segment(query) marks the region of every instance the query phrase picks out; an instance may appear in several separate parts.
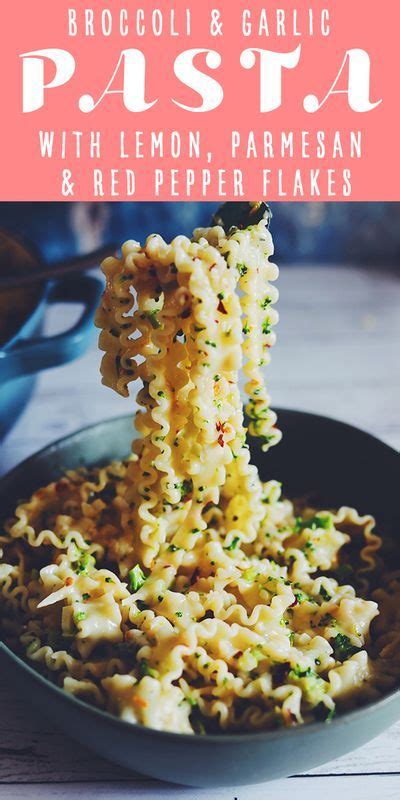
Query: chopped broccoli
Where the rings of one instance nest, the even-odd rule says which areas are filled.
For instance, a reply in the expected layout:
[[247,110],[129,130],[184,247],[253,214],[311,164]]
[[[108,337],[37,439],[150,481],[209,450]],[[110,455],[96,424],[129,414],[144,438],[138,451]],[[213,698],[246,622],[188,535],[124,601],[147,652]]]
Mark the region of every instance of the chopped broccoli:
[[96,562],[93,556],[87,552],[83,552],[77,563],[75,567],[75,572],[78,574],[88,574],[91,569],[94,568]]
[[332,641],[332,643],[335,659],[342,662],[349,658],[359,650],[359,648],[352,645],[350,639],[346,634],[338,633]]
[[271,298],[267,297],[265,297],[264,300],[260,301],[259,303],[260,307],[264,310],[272,303]]
[[328,601],[332,599],[331,596],[323,585],[322,583],[319,590],[319,592],[320,596],[324,599],[323,600],[327,602]]
[[326,724],[327,723],[330,723],[334,717],[336,712],[336,706],[333,706],[329,711],[325,719]]
[[309,666],[303,669],[300,665],[296,664],[296,666],[290,670],[288,677],[293,678],[301,678],[313,676],[316,676],[316,672]]
[[240,541],[240,537],[236,536],[238,537],[234,537],[232,541],[228,546],[224,547],[224,550],[231,551],[235,550],[238,545]]
[[138,665],[139,666],[139,670],[142,677],[147,676],[147,675],[151,677],[156,678],[160,675],[159,674],[154,668],[149,667],[147,659],[141,659]]
[[300,604],[303,602],[310,599],[308,595],[305,593],[301,591],[293,592],[298,604]]
[[271,333],[271,327],[270,323],[269,318],[266,318],[262,324],[262,333],[265,335],[267,335]]
[[149,319],[150,323],[151,323],[152,327],[156,329],[161,327],[161,324],[157,318],[157,314],[160,309],[153,309],[155,310],[145,312],[144,315],[145,318]]
[[251,582],[255,580],[258,576],[258,572],[256,567],[252,566],[243,572],[242,576],[245,581]]
[[138,563],[128,572],[129,583],[129,587],[132,592],[138,591],[143,585],[146,579],[146,577]]
[[301,686],[304,699],[314,707],[321,702],[325,694],[326,682],[321,678],[317,674],[310,666],[303,670],[297,664],[296,667],[288,672],[288,679]]
[[182,500],[188,495],[192,493],[193,487],[192,480],[184,480],[179,483],[174,484],[174,488],[178,489],[180,492],[180,500]]
[[304,520],[300,517],[297,518],[295,528],[296,532],[299,532],[306,528],[314,531],[319,529],[328,530],[331,528],[333,523],[331,514],[328,514],[325,516],[316,515],[310,518]]
[[188,704],[192,707],[196,707],[197,706],[197,702],[194,698],[190,696],[186,696],[185,699]]

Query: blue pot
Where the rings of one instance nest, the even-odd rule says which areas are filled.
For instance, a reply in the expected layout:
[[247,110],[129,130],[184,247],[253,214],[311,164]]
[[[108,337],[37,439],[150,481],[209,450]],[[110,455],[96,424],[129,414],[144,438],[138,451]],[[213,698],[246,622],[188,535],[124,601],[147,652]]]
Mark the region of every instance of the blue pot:
[[[73,282],[69,279],[62,279],[51,281],[45,284],[37,303],[18,331],[0,350],[0,440],[9,431],[26,405],[32,394],[37,373],[41,370],[60,365],[78,358],[87,350],[95,335],[93,316],[99,301],[103,284],[96,278],[86,275]],[[48,305],[55,302],[79,303],[84,305],[80,320],[68,331],[49,337],[41,336],[41,329],[45,310]]]

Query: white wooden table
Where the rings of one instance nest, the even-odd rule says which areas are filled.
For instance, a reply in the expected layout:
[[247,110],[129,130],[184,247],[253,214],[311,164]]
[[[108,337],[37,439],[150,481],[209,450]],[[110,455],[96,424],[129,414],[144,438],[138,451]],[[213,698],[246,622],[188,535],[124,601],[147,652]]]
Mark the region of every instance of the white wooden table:
[[[281,321],[278,330],[279,337],[270,369],[270,383],[274,404],[323,413],[336,417],[370,431],[395,447],[400,448],[400,377],[399,360],[400,330],[400,281],[395,272],[326,267],[296,268],[283,269],[279,280]],[[57,731],[56,720],[37,717],[10,689],[4,676],[0,676],[0,798],[54,798],[66,800],[101,798],[116,800],[133,796],[139,800],[158,798],[204,798],[208,800],[282,800],[294,794],[298,800],[334,800],[344,795],[354,800],[400,800],[400,723],[365,747],[309,773],[270,784],[214,790],[187,789],[160,783],[127,772],[95,756]],[[100,385],[98,376],[99,356],[95,348],[76,363],[44,373],[40,378],[30,405],[0,449],[0,472],[5,472],[28,455],[48,443],[92,422],[130,411],[135,404],[118,397]],[[71,322],[71,309],[62,306],[49,314],[48,330],[60,329]]]

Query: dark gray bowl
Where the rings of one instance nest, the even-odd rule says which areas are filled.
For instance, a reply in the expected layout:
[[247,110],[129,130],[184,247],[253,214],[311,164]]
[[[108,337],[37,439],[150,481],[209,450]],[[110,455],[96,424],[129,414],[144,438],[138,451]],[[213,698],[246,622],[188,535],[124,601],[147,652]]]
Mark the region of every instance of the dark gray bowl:
[[[196,736],[159,732],[123,722],[68,695],[36,672],[0,642],[0,660],[10,679],[25,696],[27,703],[49,713],[65,732],[111,761],[160,779],[196,786],[241,785],[275,779],[304,771],[340,756],[372,739],[400,717],[400,691],[395,691],[376,702],[341,715],[328,724],[322,722],[274,732]],[[282,443],[267,455],[261,453],[255,442],[251,443],[253,457],[264,478],[271,477],[281,480],[289,493],[314,491],[325,504],[354,504],[360,512],[373,512],[386,535],[399,528],[398,480],[399,476],[399,454],[373,437],[348,425],[317,415],[281,409],[279,419],[284,435]],[[19,497],[26,497],[36,488],[51,481],[67,468],[104,463],[127,455],[132,434],[131,417],[122,417],[89,427],[46,448],[23,463],[0,482],[0,503],[2,518],[12,511]]]

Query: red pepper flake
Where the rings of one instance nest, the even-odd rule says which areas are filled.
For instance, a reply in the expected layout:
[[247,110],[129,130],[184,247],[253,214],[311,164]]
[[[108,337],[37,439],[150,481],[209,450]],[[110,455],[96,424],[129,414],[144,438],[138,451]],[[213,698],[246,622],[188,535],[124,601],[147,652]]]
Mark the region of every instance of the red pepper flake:
[[220,420],[216,423],[216,427],[217,431],[221,431],[223,429],[223,425]]
[[218,438],[218,444],[222,447],[224,447],[225,442],[224,441],[223,434],[221,433]]
[[67,586],[71,586],[73,583],[73,578],[71,577],[67,577],[65,581],[65,585]]
[[148,704],[147,703],[142,697],[138,696],[134,696],[133,699],[133,703],[138,706],[144,708],[146,708]]
[[228,313],[222,301],[223,300],[220,300],[218,305],[217,310],[221,313],[226,315]]

